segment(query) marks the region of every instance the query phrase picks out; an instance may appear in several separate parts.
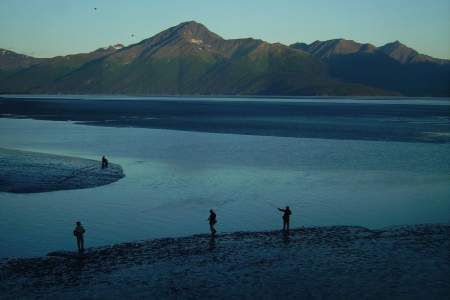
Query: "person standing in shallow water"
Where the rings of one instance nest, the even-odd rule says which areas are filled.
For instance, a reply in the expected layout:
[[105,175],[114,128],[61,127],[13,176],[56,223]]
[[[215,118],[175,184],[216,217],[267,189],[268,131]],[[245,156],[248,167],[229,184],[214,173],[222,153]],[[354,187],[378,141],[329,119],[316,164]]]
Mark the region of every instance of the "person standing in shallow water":
[[80,253],[84,252],[84,236],[85,230],[81,224],[82,223],[78,221],[77,223],[76,221],[76,226],[73,232],[74,236],[76,237],[77,241],[78,252]]
[[107,168],[108,166],[108,161],[106,157],[104,156],[102,156],[102,158],[101,162],[102,168]]
[[278,210],[284,213],[282,219],[283,217],[283,230],[289,232],[289,228],[290,216],[292,213],[289,207],[287,205],[285,209],[278,208]]
[[216,216],[215,212],[211,209],[210,211],[210,215],[208,219],[210,227],[211,235],[214,236],[216,235],[215,224],[217,223]]

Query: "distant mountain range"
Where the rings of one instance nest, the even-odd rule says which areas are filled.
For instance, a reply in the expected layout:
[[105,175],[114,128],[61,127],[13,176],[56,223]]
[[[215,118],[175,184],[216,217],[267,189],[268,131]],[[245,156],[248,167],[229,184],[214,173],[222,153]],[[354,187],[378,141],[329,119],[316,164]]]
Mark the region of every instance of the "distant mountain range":
[[0,49],[0,94],[120,94],[157,95],[349,95],[450,96],[450,61],[434,58],[421,54],[397,41],[380,47],[342,39],[314,42],[310,44],[296,43],[289,46],[278,43],[269,43],[253,38],[225,40],[201,24],[193,21],[179,24],[141,42],[125,47],[120,44],[91,52],[50,58],[36,58]]

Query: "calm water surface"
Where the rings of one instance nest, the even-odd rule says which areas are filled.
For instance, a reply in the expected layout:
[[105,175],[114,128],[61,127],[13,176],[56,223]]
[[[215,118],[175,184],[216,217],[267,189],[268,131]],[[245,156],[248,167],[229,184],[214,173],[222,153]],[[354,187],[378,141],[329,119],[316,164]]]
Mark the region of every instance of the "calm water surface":
[[[0,257],[43,255],[52,250],[73,249],[75,245],[71,231],[75,220],[82,220],[87,230],[86,243],[90,246],[141,239],[184,235],[208,232],[207,220],[209,208],[213,208],[218,212],[218,231],[257,230],[270,230],[280,227],[281,217],[276,207],[290,205],[293,211],[292,226],[358,225],[376,228],[393,225],[450,222],[450,143],[379,141],[352,139],[310,138],[243,135],[142,128],[89,126],[60,121],[0,118],[0,147],[77,156],[96,159],[105,153],[112,161],[122,165],[126,174],[124,179],[110,185],[90,189],[31,194],[0,193]],[[432,120],[410,116],[409,121],[417,129],[417,122],[436,122],[444,128],[439,134],[445,134],[449,124],[448,118]],[[449,109],[445,101],[440,100],[435,103]],[[403,105],[422,105],[413,101]],[[336,104],[340,99],[331,99]]]

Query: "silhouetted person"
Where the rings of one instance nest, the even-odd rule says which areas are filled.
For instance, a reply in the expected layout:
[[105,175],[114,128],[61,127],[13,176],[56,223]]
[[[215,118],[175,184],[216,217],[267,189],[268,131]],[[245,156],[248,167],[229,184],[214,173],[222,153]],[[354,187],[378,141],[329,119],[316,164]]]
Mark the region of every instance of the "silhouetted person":
[[81,222],[76,222],[76,226],[73,232],[74,236],[77,238],[77,242],[78,252],[80,253],[84,252],[84,236],[85,230],[81,224]]
[[278,210],[284,213],[282,219],[283,217],[283,230],[285,231],[289,231],[289,228],[290,216],[292,213],[289,207],[287,205],[285,209],[278,208]]
[[102,156],[102,161],[101,159],[102,167],[103,168],[107,168],[108,166],[108,161],[106,157],[104,156]]
[[210,215],[208,219],[210,227],[211,235],[215,237],[216,231],[214,227],[217,222],[216,217],[216,216],[215,212],[211,209],[210,211]]

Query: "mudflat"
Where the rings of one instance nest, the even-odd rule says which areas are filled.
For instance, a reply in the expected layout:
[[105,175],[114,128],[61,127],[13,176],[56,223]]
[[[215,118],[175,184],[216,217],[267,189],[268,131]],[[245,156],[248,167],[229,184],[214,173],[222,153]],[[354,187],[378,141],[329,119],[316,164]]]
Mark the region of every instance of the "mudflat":
[[0,192],[25,193],[30,193],[87,188],[105,185],[117,181],[125,176],[120,165],[110,163],[107,168],[102,168],[100,162],[94,160],[75,157],[55,155],[51,154],[15,150],[0,148]]
[[0,299],[124,299],[333,299],[447,299],[450,292],[450,263],[448,256],[450,245],[450,225],[415,225],[373,230],[362,227],[336,226],[330,227],[301,228],[292,230],[289,236],[279,231],[265,232],[239,232],[220,235],[213,240],[207,235],[139,241],[88,249],[84,255],[60,251],[49,253],[47,257],[3,260],[0,264]]

